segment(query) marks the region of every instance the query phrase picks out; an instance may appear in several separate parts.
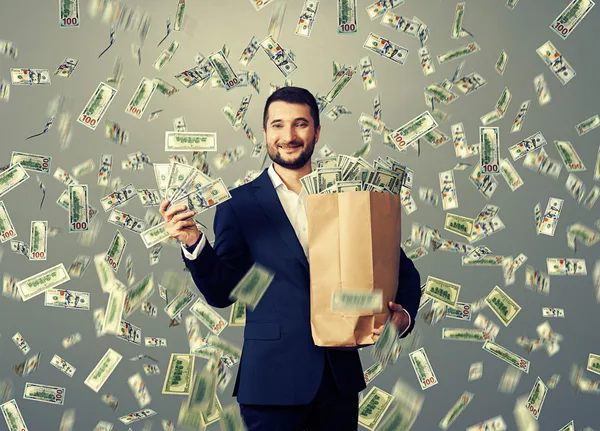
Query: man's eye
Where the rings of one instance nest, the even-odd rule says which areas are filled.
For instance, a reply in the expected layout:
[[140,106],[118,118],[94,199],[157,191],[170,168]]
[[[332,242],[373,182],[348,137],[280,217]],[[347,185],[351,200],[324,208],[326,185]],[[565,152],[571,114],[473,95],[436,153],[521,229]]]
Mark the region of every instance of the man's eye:
[[307,124],[305,123],[300,123],[299,126],[307,126]]

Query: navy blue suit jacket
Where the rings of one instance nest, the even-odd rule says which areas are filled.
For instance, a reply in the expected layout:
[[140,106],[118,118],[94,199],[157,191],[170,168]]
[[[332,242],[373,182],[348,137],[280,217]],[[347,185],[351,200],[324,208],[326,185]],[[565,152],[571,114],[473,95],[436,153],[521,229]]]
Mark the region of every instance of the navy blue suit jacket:
[[[366,387],[358,350],[343,351],[316,346],[312,339],[310,319],[310,298],[309,265],[301,245],[277,195],[265,168],[261,175],[251,182],[231,190],[231,199],[217,206],[214,221],[215,241],[213,249],[208,242],[195,260],[189,260],[182,255],[196,285],[209,305],[224,309],[232,304],[229,294],[255,261],[275,272],[275,277],[254,311],[247,310],[242,353],[233,393],[239,403],[271,405],[295,405],[309,403],[316,394],[320,384],[325,360],[328,360],[337,383],[342,391],[359,392]],[[395,300],[409,312],[412,320],[409,332],[414,326],[421,293],[419,272],[401,250],[400,269],[401,283]]]

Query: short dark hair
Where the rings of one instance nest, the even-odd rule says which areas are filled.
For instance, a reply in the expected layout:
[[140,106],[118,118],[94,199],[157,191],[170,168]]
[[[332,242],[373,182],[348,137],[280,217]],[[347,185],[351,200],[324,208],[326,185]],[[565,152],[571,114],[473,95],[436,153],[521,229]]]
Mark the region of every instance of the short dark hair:
[[268,109],[271,103],[275,101],[283,101],[288,103],[309,105],[310,113],[314,123],[315,132],[320,124],[318,103],[313,95],[307,90],[301,87],[287,86],[278,89],[269,96],[265,104],[263,115],[263,127],[266,131],[266,128]]

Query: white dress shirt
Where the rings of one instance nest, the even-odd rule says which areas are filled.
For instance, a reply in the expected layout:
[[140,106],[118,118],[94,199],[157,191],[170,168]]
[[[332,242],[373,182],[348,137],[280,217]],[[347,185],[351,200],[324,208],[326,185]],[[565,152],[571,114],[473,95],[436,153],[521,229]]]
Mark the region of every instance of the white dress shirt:
[[[277,195],[303,249],[305,255],[308,261],[308,227],[306,207],[306,192],[303,186],[299,195],[287,187],[275,170],[272,162],[267,171],[267,172],[276,191]],[[202,237],[199,243],[191,253],[187,251],[183,243],[181,244],[185,257],[191,260],[195,260],[206,244],[206,235],[202,232]],[[399,336],[403,335],[410,326],[411,322],[410,314],[404,309],[409,319],[409,324],[405,330]]]

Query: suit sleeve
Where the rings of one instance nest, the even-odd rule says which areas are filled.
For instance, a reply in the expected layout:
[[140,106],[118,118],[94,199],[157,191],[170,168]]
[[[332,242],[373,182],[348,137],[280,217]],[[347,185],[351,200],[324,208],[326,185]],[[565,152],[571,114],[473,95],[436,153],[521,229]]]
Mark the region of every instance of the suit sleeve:
[[181,249],[181,253],[185,264],[190,271],[193,280],[209,305],[219,308],[225,308],[235,302],[228,297],[230,293],[252,265],[248,248],[241,231],[230,202],[226,201],[216,207],[214,222],[215,241],[214,248],[207,241],[196,259],[189,260]]
[[395,303],[399,304],[409,313],[411,320],[410,326],[408,328],[400,338],[404,338],[411,332],[415,325],[417,312],[421,297],[420,280],[420,275],[413,263],[406,255],[403,249],[401,248],[398,291],[395,299]]

